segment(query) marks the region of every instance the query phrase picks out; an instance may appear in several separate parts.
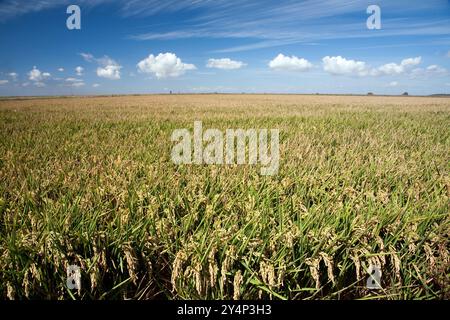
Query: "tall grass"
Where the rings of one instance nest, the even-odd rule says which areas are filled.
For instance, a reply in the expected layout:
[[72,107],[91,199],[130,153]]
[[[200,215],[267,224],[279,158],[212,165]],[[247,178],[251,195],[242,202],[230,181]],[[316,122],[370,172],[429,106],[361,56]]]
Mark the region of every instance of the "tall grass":
[[[194,95],[190,96],[154,96],[11,100],[0,101],[0,296],[5,299],[153,299],[355,299],[434,299],[450,297],[449,218],[450,100],[437,98],[393,98],[367,97]],[[170,160],[170,135],[175,128],[192,128],[194,120],[202,120],[205,128],[280,128],[280,169],[277,176],[262,177],[257,166],[175,165]],[[66,288],[66,267],[73,263],[82,268],[82,290],[72,292]],[[382,290],[366,290],[367,269],[370,264],[382,267]]]

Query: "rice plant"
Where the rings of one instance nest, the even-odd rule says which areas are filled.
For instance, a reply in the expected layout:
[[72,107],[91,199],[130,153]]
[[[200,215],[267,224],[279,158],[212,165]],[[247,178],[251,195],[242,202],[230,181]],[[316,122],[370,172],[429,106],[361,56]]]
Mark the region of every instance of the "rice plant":
[[[445,98],[263,95],[155,95],[143,96],[19,99],[0,100],[0,294],[3,299],[440,299],[450,297],[449,218],[450,100]],[[278,175],[262,177],[258,167],[250,165],[175,165],[171,160],[171,132],[178,128],[192,128],[194,121],[202,121],[205,128],[275,128],[280,130],[280,165]],[[69,290],[66,285],[68,265],[80,265],[82,287],[78,290]],[[382,290],[371,290],[366,287],[369,265],[380,266]]]

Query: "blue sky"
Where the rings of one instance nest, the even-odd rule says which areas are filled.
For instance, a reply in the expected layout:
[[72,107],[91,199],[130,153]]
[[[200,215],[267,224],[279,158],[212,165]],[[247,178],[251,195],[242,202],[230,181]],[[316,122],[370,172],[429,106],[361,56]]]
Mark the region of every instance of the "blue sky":
[[[450,93],[450,1],[440,0],[417,1],[413,0],[380,1],[336,0],[313,1],[175,0],[156,1],[150,0],[91,0],[77,1],[55,0],[51,1],[1,0],[0,5],[0,95],[65,95],[179,92],[358,93],[398,94],[407,91],[412,94]],[[81,30],[68,30],[66,7],[76,3],[81,9]],[[381,29],[369,30],[365,24],[369,16],[366,11],[367,7],[375,4],[381,8]]]

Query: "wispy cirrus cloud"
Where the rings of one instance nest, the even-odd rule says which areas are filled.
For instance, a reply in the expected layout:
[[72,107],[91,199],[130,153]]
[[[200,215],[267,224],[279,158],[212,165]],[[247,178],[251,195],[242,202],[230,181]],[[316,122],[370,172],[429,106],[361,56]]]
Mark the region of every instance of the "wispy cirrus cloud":
[[[254,36],[244,37],[242,33],[237,32],[233,37],[242,38],[247,38],[253,41],[248,44],[241,45],[215,50],[212,52],[219,53],[228,53],[245,51],[300,43],[304,45],[316,44],[319,41],[324,41],[340,39],[341,40],[346,39],[383,38],[405,36],[446,36],[450,35],[450,29],[446,26],[450,24],[450,19],[434,21],[430,23],[414,22],[402,23],[396,19],[392,20],[384,19],[384,24],[389,26],[389,29],[380,30],[376,33],[369,32],[357,23],[353,23],[326,25],[308,25],[298,29],[302,31],[293,30],[289,32],[272,30],[257,32],[263,36],[258,36],[254,31]],[[407,46],[411,46],[436,44],[436,40],[430,40],[424,41],[423,39]],[[229,29],[228,34],[232,34]]]
[[[43,11],[66,6],[74,3],[70,0],[36,0],[32,1],[26,0],[4,0],[0,2],[0,22],[4,22],[30,13]],[[116,0],[78,0],[76,4],[86,7],[91,7],[107,3],[112,3]],[[64,10],[65,13],[65,7]]]
[[[414,2],[414,4],[404,0],[394,1],[378,1],[384,12],[395,13],[405,17],[392,19],[383,18],[383,29],[376,32],[369,32],[364,25],[367,17],[365,10],[371,1],[357,0],[350,1],[345,0],[339,1],[334,0],[318,1],[261,1],[217,1],[217,9],[208,1],[195,4],[202,7],[202,13],[196,16],[194,11],[193,17],[183,25],[174,29],[166,29],[129,35],[130,39],[142,41],[149,40],[168,40],[198,38],[228,38],[247,39],[249,43],[213,50],[213,52],[220,53],[238,52],[299,43],[309,43],[321,40],[404,36],[437,35],[450,36],[449,24],[450,19],[444,19],[431,21],[423,21],[419,19],[407,18],[406,14],[413,12],[419,13],[437,9],[450,10],[450,5],[443,0],[432,0],[428,2]],[[351,23],[343,17],[360,12],[360,18]],[[169,10],[166,6],[158,6],[149,12]],[[170,10],[185,7],[185,1],[179,1],[182,2]]]
[[[294,1],[290,0],[273,1],[269,0],[195,0],[78,0],[79,5],[93,7],[103,5],[114,5],[117,14],[123,18],[138,17],[149,17],[164,14],[169,18],[176,13],[177,24],[169,24],[157,29],[150,27],[150,31],[131,34],[127,38],[141,41],[150,40],[167,40],[197,38],[231,38],[246,39],[248,43],[212,50],[220,53],[245,51],[301,43],[308,43],[321,40],[379,37],[434,35],[449,36],[450,18],[425,22],[419,18],[423,12],[448,11],[450,7],[449,1],[441,0],[415,1],[405,0],[390,1],[386,0],[376,1],[383,11],[400,17],[395,19],[383,18],[383,29],[376,32],[369,32],[365,27],[366,7],[374,1],[364,0],[325,0],[321,1],[303,0]],[[38,0],[31,2],[27,0],[4,0],[0,5],[0,22],[33,12],[38,12],[71,4],[69,0]],[[343,17],[360,13],[360,17],[353,24]]]

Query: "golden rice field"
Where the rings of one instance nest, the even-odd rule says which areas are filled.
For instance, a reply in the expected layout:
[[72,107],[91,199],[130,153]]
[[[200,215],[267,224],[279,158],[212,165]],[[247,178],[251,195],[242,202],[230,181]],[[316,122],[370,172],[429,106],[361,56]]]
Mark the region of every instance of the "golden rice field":
[[[85,97],[0,100],[0,294],[2,299],[378,299],[441,299],[450,297],[450,222],[449,207],[450,185],[450,98],[275,95],[154,95],[149,96]],[[280,130],[280,165],[278,175],[262,176],[257,165],[175,165],[171,160],[171,133],[178,128],[192,128],[195,120],[202,120],[204,128],[263,128]],[[70,265],[81,266],[81,290],[71,290],[66,287],[66,268]],[[378,265],[382,271],[382,289],[370,290],[366,288],[368,265]]]

